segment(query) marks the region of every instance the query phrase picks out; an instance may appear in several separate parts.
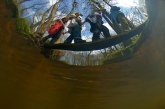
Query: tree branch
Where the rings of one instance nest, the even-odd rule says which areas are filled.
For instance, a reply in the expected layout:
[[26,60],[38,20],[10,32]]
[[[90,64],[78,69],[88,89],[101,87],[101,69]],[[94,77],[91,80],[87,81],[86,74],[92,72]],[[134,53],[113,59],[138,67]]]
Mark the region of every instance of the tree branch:
[[73,12],[77,4],[76,0],[74,0],[73,5],[72,3],[72,8],[68,15],[66,17],[70,16]]

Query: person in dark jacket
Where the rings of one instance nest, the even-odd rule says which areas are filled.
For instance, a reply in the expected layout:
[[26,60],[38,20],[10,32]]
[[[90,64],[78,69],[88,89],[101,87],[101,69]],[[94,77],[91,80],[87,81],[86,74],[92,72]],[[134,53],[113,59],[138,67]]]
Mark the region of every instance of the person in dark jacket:
[[71,21],[69,25],[68,26],[69,31],[70,35],[64,42],[65,43],[71,43],[73,39],[74,41],[74,43],[83,43],[87,41],[81,39],[81,36],[82,24],[80,16],[81,16],[83,15],[79,12],[78,12],[74,14],[72,14],[70,18],[71,18]]
[[121,24],[122,31],[124,32],[129,31],[129,30],[134,28],[134,27],[133,23],[128,20],[125,16],[123,12],[120,11],[120,7],[114,6],[112,6],[110,10],[111,22],[112,20],[113,24],[117,24],[115,25],[120,24]]
[[93,33],[92,41],[95,41],[100,39],[100,35],[102,31],[103,33],[105,38],[110,37],[111,37],[110,32],[109,34],[109,29],[105,26],[103,24],[102,18],[100,10],[95,10],[91,12],[86,18],[84,22],[84,23],[87,22],[90,24],[91,28],[90,27],[90,32]]

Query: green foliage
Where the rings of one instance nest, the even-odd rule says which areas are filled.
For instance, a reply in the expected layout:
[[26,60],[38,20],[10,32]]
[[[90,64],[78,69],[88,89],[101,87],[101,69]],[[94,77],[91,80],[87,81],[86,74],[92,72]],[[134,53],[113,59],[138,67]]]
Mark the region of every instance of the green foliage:
[[20,34],[27,35],[31,35],[32,33],[31,32],[29,23],[27,19],[23,18],[18,18],[17,21],[17,30]]
[[118,51],[112,53],[107,56],[108,59],[113,60],[117,60],[121,58],[128,57],[129,56],[136,51],[138,45],[141,38],[141,34],[142,35],[140,32],[139,36],[137,36],[136,40],[135,40],[131,42],[133,43],[128,46]]
[[15,18],[17,18],[17,30],[20,34],[27,35],[31,35],[30,26],[28,20],[24,18],[19,18],[19,14],[17,6],[14,2],[13,0],[5,0],[5,2],[8,7],[9,9],[10,7],[11,13],[10,17]]
[[11,13],[11,17],[14,18],[18,18],[19,16],[19,14],[17,6],[14,2],[13,0],[5,0],[5,2],[8,7],[9,9],[10,7]]

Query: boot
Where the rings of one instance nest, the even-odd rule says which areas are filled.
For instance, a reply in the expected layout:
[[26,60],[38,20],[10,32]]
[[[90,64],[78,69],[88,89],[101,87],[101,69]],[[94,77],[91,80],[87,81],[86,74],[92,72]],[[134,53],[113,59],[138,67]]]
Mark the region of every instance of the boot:
[[75,39],[74,41],[75,45],[77,43],[85,43],[87,41],[77,38],[79,39]]

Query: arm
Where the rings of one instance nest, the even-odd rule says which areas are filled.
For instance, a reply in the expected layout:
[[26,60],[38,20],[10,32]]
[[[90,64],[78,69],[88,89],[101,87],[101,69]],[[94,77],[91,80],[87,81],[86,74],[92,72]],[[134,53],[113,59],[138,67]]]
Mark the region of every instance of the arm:
[[86,21],[86,18],[82,23],[83,26]]

